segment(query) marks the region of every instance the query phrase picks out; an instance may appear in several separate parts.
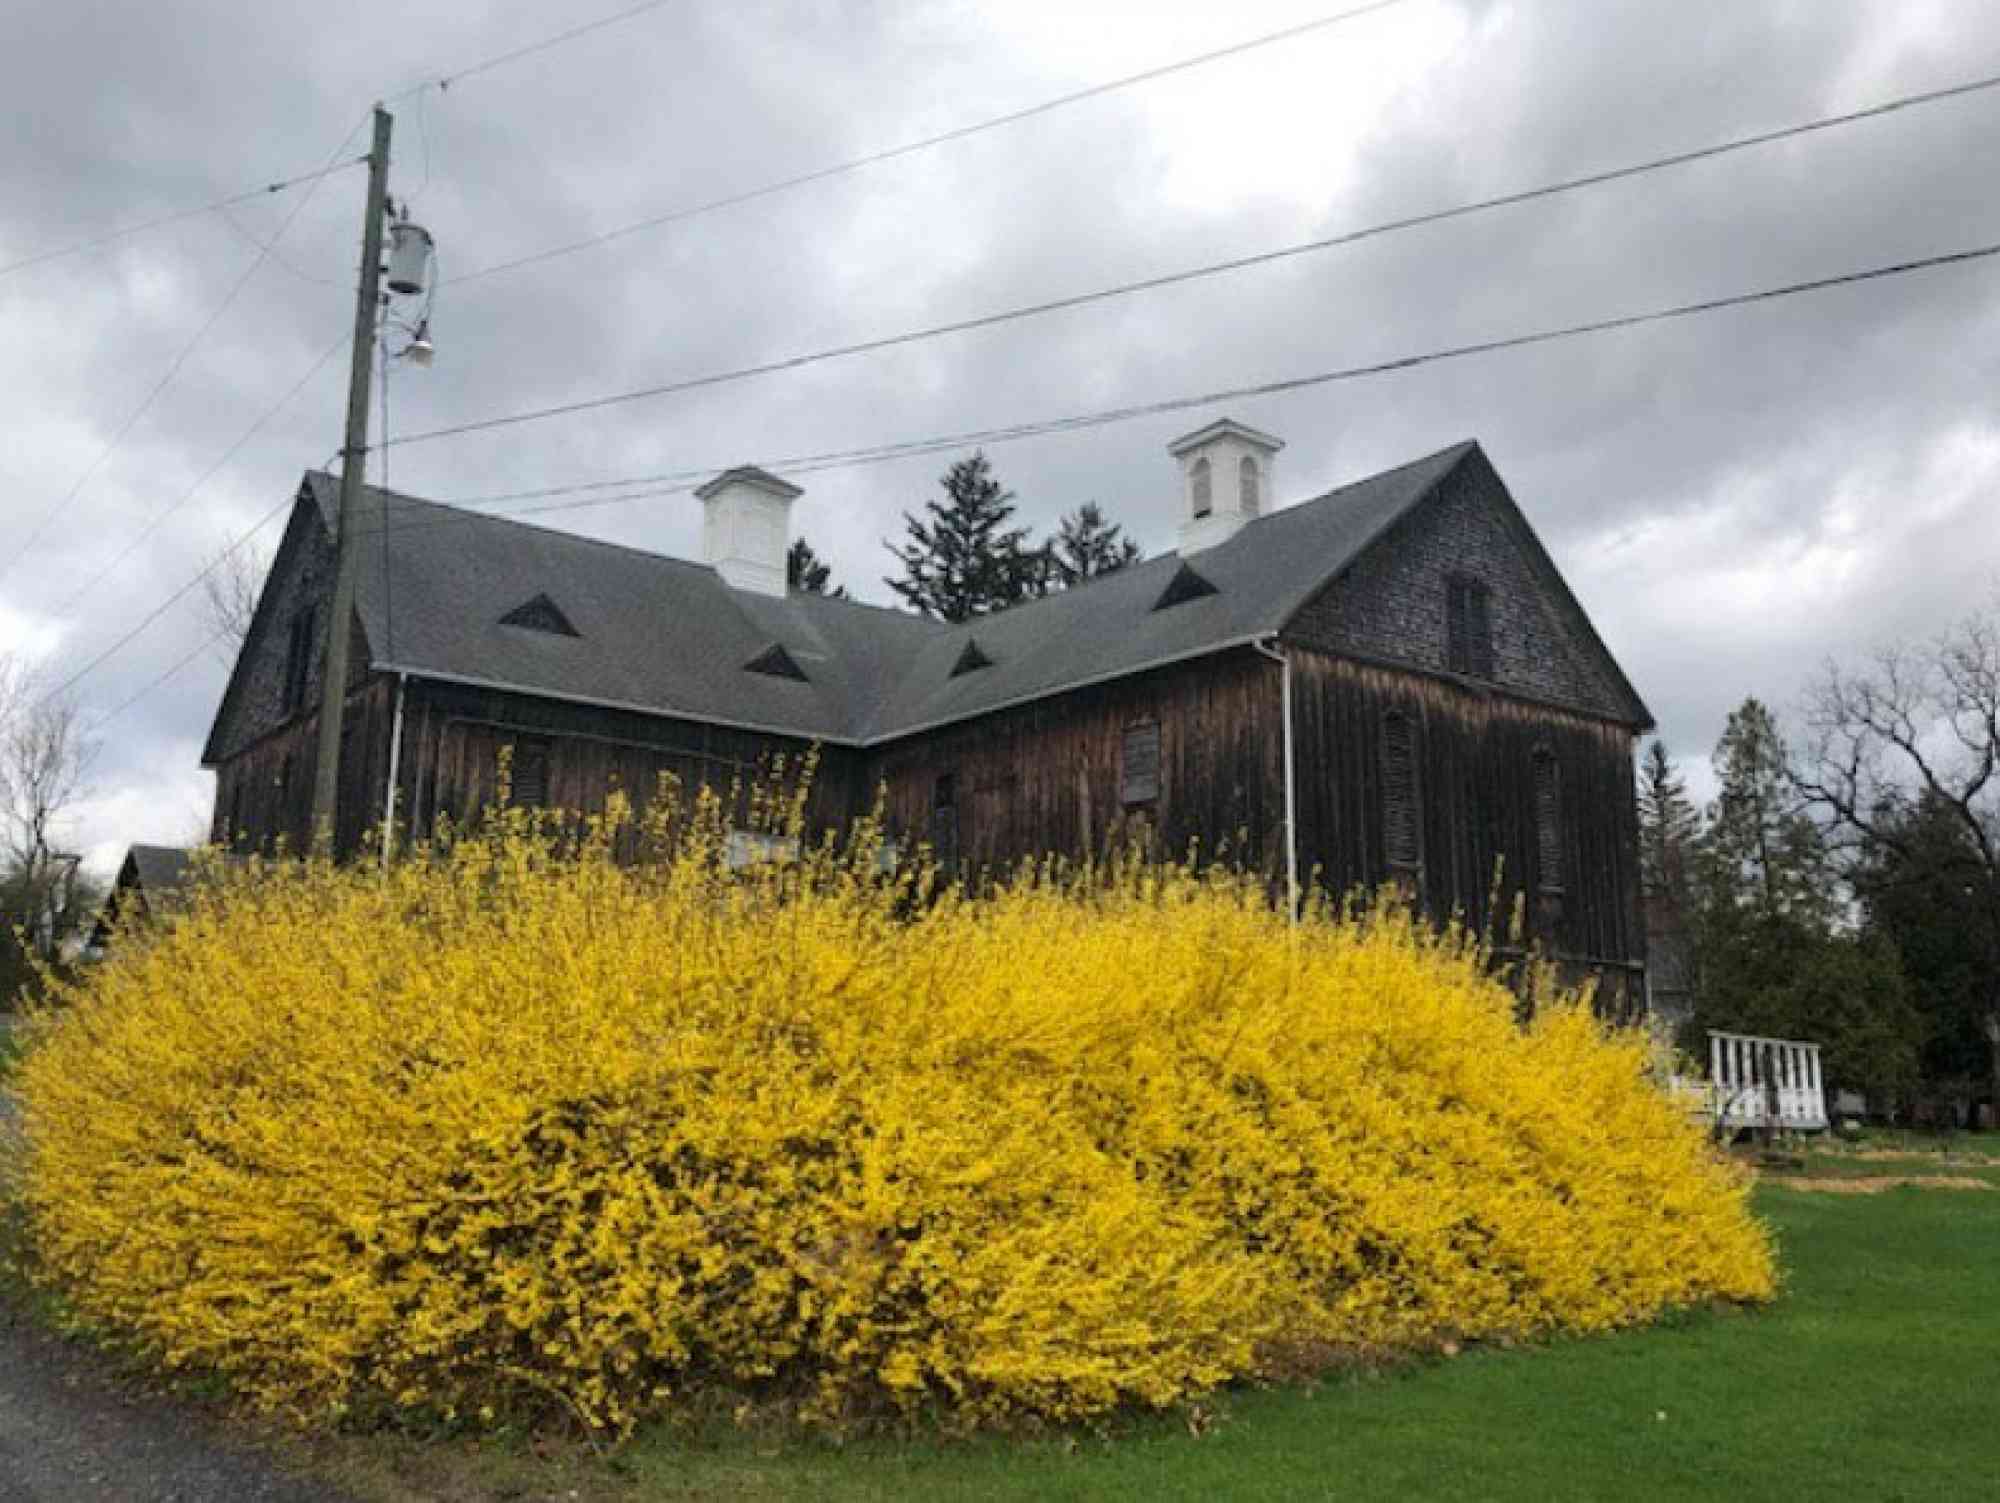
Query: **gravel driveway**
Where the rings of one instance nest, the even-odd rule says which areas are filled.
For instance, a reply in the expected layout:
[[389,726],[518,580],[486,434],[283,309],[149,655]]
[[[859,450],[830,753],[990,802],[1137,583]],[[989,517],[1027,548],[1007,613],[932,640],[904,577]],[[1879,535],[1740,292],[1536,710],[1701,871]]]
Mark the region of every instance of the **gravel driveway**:
[[[267,1459],[220,1440],[204,1415],[182,1403],[123,1392],[94,1353],[41,1332],[16,1314],[0,1296],[0,1503],[341,1503],[343,1495],[289,1475]],[[16,1111],[12,1097],[0,1087],[0,1153],[5,1151]],[[10,1020],[0,1015],[0,1044]]]
[[180,1403],[122,1393],[93,1355],[24,1325],[0,1305],[0,1503],[288,1503],[346,1503],[342,1494],[287,1474],[268,1459],[218,1440],[205,1417]]

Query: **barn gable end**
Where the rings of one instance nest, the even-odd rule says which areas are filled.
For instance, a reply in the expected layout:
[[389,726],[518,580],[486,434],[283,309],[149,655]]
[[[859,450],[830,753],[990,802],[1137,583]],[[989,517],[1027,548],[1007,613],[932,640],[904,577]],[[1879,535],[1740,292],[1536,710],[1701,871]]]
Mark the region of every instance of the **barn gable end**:
[[1432,672],[1643,730],[1652,719],[1581,609],[1490,462],[1473,446],[1449,474],[1298,610],[1284,628],[1287,640],[1348,658]]

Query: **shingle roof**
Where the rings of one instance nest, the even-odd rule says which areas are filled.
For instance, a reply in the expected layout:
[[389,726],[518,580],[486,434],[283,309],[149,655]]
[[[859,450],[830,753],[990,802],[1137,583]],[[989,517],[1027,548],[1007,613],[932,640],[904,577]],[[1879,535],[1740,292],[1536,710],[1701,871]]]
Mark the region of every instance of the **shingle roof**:
[[[387,575],[373,561],[359,572],[358,606],[377,667],[849,744],[868,744],[1273,635],[1321,588],[1478,449],[1469,441],[1256,520],[1191,562],[1215,590],[1154,609],[1184,562],[1171,552],[1051,596],[958,626],[857,602],[796,593],[782,599],[731,589],[710,567],[390,493],[386,501],[392,540]],[[579,633],[572,637],[503,624],[500,618],[545,595]],[[784,647],[806,678],[744,670],[776,645]],[[337,509],[338,481],[314,471],[305,486],[329,521]],[[953,674],[973,636],[991,666]],[[369,488],[369,510],[384,505],[383,492]]]
[[191,861],[190,852],[184,849],[135,844],[130,848],[128,858],[134,866],[138,884],[149,896],[156,899],[179,887],[186,875]]

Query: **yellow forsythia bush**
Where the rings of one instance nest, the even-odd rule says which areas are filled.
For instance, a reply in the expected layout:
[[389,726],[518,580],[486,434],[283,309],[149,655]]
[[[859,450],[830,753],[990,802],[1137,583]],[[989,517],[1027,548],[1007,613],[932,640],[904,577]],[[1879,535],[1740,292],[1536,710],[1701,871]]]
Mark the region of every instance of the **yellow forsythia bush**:
[[[1106,876],[1031,875],[979,900],[875,876],[872,841],[732,874],[713,804],[681,831],[600,825],[561,841],[516,820],[390,866],[258,861],[212,871],[186,916],[156,935],[133,935],[38,1028],[20,1076],[26,1147],[13,1181],[36,1266],[87,1318],[308,1421],[399,1406],[474,1419],[561,1408],[614,1432],[711,1389],[796,1399],[817,1416],[920,1409],[963,1423],[1168,1404],[1214,1385],[1352,1352],[1623,1325],[1693,1301],[1764,1299],[1774,1288],[1773,1252],[1737,1178],[1647,1080],[1644,1040],[1607,1032],[1572,998],[1522,1028],[1472,943],[1410,924],[1390,906],[1287,926],[1253,882],[1136,865]],[[644,837],[656,854],[635,867],[610,856]]]

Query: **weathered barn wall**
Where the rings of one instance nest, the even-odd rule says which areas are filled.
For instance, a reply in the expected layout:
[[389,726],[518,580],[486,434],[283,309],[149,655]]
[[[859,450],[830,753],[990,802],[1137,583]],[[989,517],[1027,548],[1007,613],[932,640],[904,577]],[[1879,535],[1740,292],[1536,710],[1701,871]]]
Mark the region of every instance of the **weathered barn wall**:
[[[211,838],[241,850],[305,849],[313,839],[311,809],[317,754],[318,718],[315,699],[306,713],[278,720],[277,727],[251,743],[237,748],[217,769],[216,801]],[[336,820],[336,851],[343,856],[356,850],[381,813],[393,701],[393,679],[378,675],[361,680],[349,693],[343,720],[343,748]]]
[[[779,758],[795,767],[813,748],[805,741],[606,708],[577,705],[503,691],[412,680],[407,702],[399,782],[402,821],[419,832],[431,830],[440,817],[461,822],[498,799],[499,751],[512,746],[517,767],[523,742],[547,743],[547,805],[593,813],[604,809],[613,790],[622,790],[638,809],[649,804],[664,772],[676,779],[685,797],[706,786],[720,794],[755,783]],[[844,748],[822,748],[807,813],[815,830],[842,825],[858,812],[860,757]]]
[[[1411,876],[1427,910],[1441,917],[1461,912],[1472,925],[1504,936],[1516,899],[1523,899],[1530,935],[1549,951],[1578,964],[1633,974],[1644,959],[1631,732],[1623,727],[1409,670],[1361,664],[1292,645],[1301,866],[1333,893],[1381,883],[1396,875],[1385,843],[1385,721],[1400,711],[1413,732],[1418,869]],[[1559,791],[1551,821],[1538,794],[1537,755],[1551,759]]]
[[[940,778],[952,778],[958,854],[968,870],[1002,868],[1029,856],[1098,853],[1142,819],[1160,851],[1179,856],[1195,841],[1209,855],[1221,841],[1252,867],[1282,866],[1283,803],[1278,671],[1274,662],[1238,649],[916,735],[875,751],[866,762],[865,787],[881,790],[890,833],[906,842],[933,837]],[[1148,778],[1149,738],[1144,728],[1158,726],[1157,779]],[[1126,795],[1145,793],[1156,780],[1155,796],[1128,801]]]

